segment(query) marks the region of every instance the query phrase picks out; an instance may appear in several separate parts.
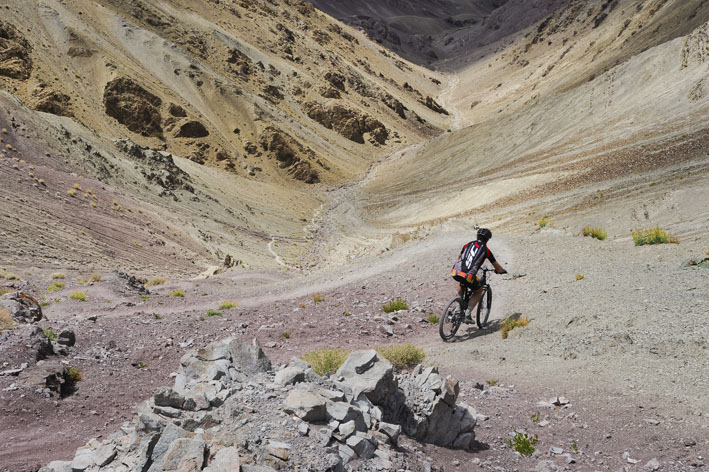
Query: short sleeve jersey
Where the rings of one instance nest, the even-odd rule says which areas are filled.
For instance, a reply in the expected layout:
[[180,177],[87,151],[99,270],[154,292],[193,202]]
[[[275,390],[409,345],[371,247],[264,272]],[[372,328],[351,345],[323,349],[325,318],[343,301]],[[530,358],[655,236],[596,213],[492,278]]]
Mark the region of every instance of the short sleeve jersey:
[[[486,251],[487,251],[486,257],[491,263],[495,263],[497,261],[496,260],[493,254],[489,248],[490,247],[486,247]],[[466,244],[463,247],[460,254],[462,255],[466,248],[471,244],[475,244],[477,248],[478,247],[482,244],[478,241],[471,241]]]

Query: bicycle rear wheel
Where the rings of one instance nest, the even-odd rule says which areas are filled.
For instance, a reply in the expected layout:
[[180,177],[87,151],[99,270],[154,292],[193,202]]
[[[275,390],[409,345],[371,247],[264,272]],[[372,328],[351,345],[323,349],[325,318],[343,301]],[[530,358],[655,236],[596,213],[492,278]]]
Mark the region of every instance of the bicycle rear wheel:
[[462,322],[464,315],[463,300],[459,296],[450,301],[446,308],[443,312],[439,322],[439,334],[444,341],[448,341],[454,337]]
[[479,329],[484,328],[487,324],[491,308],[492,302],[492,291],[490,286],[486,286],[484,289],[477,307],[476,322]]

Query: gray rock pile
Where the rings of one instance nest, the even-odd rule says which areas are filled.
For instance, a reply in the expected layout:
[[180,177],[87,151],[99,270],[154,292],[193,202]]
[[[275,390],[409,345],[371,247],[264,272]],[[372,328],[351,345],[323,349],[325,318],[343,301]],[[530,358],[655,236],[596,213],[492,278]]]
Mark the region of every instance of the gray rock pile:
[[475,412],[465,405],[456,405],[458,382],[451,377],[442,379],[434,368],[417,368],[409,374],[395,375],[391,364],[372,350],[353,352],[332,378],[318,376],[307,362],[297,359],[275,372],[257,343],[247,345],[233,337],[187,353],[182,357],[173,387],[160,387],[152,397],[138,407],[136,417],[103,442],[93,440],[77,451],[72,461],[56,461],[43,468],[42,472],[144,471],[149,472],[174,471],[267,471],[287,469],[327,471],[362,470],[411,470],[408,460],[417,461],[396,447],[402,432],[420,440],[451,447],[468,449],[474,440]]

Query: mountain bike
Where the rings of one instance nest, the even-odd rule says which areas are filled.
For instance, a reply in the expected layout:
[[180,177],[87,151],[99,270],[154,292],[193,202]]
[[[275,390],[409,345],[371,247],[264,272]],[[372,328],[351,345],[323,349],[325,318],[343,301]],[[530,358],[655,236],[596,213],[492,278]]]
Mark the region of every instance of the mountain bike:
[[[473,292],[470,286],[465,285],[462,297],[458,296],[452,299],[444,310],[439,322],[439,333],[444,342],[453,338],[462,323],[468,324],[472,324],[472,318],[465,315]],[[494,272],[494,269],[489,269],[483,265],[480,281],[482,289],[480,300],[477,305],[476,320],[477,328],[482,329],[487,325],[492,303],[492,291],[487,279],[487,272]]]

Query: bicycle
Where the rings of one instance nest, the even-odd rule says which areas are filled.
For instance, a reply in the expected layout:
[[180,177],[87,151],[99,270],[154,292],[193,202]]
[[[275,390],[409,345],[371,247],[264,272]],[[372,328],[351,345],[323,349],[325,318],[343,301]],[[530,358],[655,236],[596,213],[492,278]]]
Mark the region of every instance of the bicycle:
[[[462,323],[468,324],[472,324],[472,319],[466,317],[466,312],[471,298],[473,294],[471,287],[466,285],[463,292],[463,297],[458,296],[452,299],[444,310],[439,322],[439,333],[444,342],[453,338]],[[476,321],[477,326],[480,330],[487,325],[492,303],[492,291],[487,279],[487,272],[495,272],[484,265],[481,269],[482,275],[479,282],[482,288],[482,292],[477,306]]]

